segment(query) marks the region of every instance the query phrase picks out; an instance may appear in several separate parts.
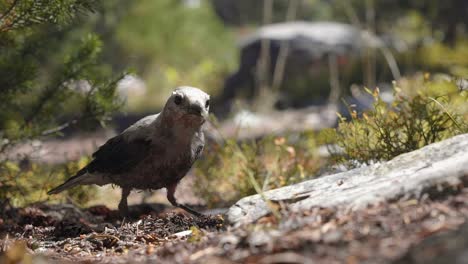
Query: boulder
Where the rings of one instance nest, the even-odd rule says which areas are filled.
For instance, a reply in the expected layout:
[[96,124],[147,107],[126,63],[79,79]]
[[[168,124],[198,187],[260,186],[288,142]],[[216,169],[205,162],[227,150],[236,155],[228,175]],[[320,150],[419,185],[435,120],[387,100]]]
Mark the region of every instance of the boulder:
[[235,225],[240,225],[254,222],[270,212],[269,205],[265,200],[282,205],[293,211],[307,210],[316,207],[328,207],[345,206],[352,210],[364,208],[368,205],[405,197],[417,197],[424,193],[442,191],[451,186],[455,187],[468,180],[468,134],[463,134],[443,141],[426,146],[418,150],[398,156],[390,161],[371,165],[344,172],[306,181],[293,185],[264,192],[263,197],[259,194],[243,198],[231,207],[227,213],[228,220]]
[[[361,66],[366,53],[369,49],[376,50],[384,46],[384,41],[377,36],[345,23],[323,21],[312,22],[295,21],[271,24],[260,27],[257,31],[245,36],[240,42],[239,66],[236,72],[232,73],[225,81],[222,92],[213,105],[213,110],[215,114],[223,116],[232,110],[233,103],[236,98],[242,98],[249,102],[254,103],[252,99],[261,94],[258,83],[259,79],[258,73],[264,70],[259,67],[265,43],[269,43],[268,54],[268,62],[265,70],[267,74],[263,78],[266,86],[278,85],[273,103],[277,109],[298,108],[323,105],[327,103],[331,92],[331,82],[337,82],[333,84],[335,88],[340,87],[343,96],[350,96],[350,91],[346,87],[364,82]],[[379,83],[387,83],[391,80],[398,79],[397,75],[390,77],[387,62],[378,52],[376,70]],[[274,81],[280,60],[284,65],[281,81]],[[284,51],[286,56],[281,55]]]

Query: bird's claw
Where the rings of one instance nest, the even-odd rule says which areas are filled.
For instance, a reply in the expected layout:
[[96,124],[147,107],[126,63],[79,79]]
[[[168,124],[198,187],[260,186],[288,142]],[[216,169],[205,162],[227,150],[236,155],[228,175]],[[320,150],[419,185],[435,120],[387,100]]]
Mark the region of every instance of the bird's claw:
[[177,204],[177,208],[178,207],[197,217],[200,217],[205,216],[203,214],[198,212],[191,208],[182,204]]

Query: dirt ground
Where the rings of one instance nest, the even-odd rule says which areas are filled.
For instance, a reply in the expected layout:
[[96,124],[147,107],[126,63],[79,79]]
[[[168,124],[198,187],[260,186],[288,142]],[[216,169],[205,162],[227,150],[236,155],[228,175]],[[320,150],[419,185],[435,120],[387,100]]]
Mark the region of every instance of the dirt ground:
[[15,259],[32,260],[36,263],[62,262],[97,263],[141,263],[157,261],[161,263],[381,263],[389,263],[400,260],[409,249],[427,238],[443,232],[457,229],[468,218],[468,187],[433,199],[426,195],[418,199],[407,199],[372,206],[362,210],[352,211],[345,208],[312,208],[305,212],[281,212],[281,219],[270,215],[251,225],[235,228],[224,222],[221,214],[197,218],[171,208],[140,205],[131,207],[134,219],[121,219],[116,211],[103,206],[79,209],[71,205],[52,205],[40,204],[24,208],[12,208],[6,201],[1,205],[0,224],[1,237],[0,244],[1,257],[5,263],[11,263]]

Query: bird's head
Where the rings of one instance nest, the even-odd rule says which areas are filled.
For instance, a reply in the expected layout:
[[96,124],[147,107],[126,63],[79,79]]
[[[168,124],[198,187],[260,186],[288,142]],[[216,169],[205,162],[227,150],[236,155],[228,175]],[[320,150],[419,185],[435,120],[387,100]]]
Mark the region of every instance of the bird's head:
[[170,116],[173,121],[179,122],[183,122],[195,125],[197,124],[200,125],[204,123],[208,116],[210,104],[210,96],[206,93],[199,89],[194,87],[185,86],[181,86],[173,91],[164,108],[165,115]]

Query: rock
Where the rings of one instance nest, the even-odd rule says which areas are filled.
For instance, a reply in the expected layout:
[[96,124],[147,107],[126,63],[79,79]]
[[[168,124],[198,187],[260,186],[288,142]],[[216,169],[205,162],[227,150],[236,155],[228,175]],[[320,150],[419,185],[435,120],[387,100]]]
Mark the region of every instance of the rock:
[[[319,106],[327,103],[332,89],[330,79],[335,72],[339,73],[340,79],[339,85],[334,85],[346,96],[350,95],[349,90],[342,87],[349,87],[354,83],[363,83],[362,76],[354,73],[358,69],[356,65],[362,63],[362,56],[369,49],[377,49],[389,44],[373,34],[348,24],[328,21],[316,22],[293,21],[289,22],[271,24],[262,26],[255,32],[246,36],[240,42],[239,68],[226,79],[219,98],[215,98],[213,112],[219,116],[224,116],[233,109],[235,99],[242,98],[253,104],[252,99],[261,94],[257,84],[258,62],[262,56],[265,40],[269,43],[268,53],[269,57],[266,67],[267,73],[264,78],[267,86],[272,87],[277,87],[278,94],[274,95],[274,89],[268,92],[276,109],[299,108],[310,106]],[[391,79],[398,79],[400,74],[392,70],[393,76],[379,75],[378,82],[387,82]],[[378,66],[378,71],[384,73],[390,72],[386,62],[379,59]],[[281,61],[285,64],[281,81],[276,80],[278,67]],[[352,103],[360,105],[359,99]],[[285,56],[283,61],[282,56],[283,51]],[[331,65],[337,65],[333,69]]]
[[[468,180],[468,134],[464,134],[436,143],[427,146],[415,151],[401,155],[389,161],[315,179],[265,192],[264,197],[274,203],[282,203],[292,211],[301,211],[317,207],[325,207],[346,206],[350,209],[361,209],[368,205],[400,198],[405,196],[412,197],[417,197],[426,192],[435,192],[443,190],[449,186],[457,186],[461,183]],[[254,222],[270,212],[268,205],[260,195],[253,195],[240,200],[227,211],[227,220],[236,225],[240,225]]]

